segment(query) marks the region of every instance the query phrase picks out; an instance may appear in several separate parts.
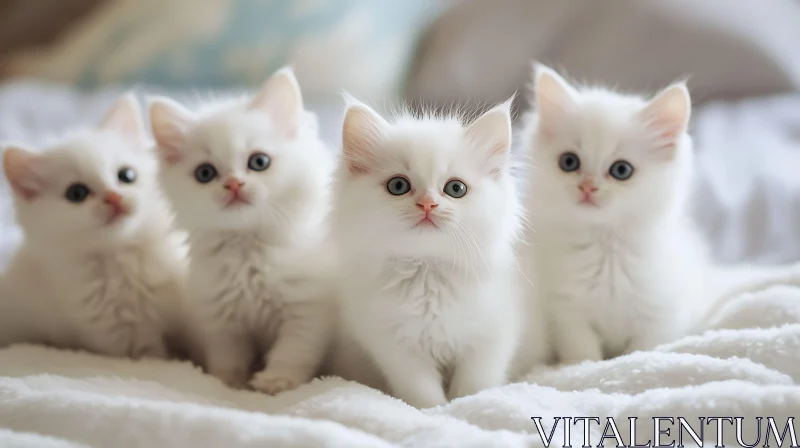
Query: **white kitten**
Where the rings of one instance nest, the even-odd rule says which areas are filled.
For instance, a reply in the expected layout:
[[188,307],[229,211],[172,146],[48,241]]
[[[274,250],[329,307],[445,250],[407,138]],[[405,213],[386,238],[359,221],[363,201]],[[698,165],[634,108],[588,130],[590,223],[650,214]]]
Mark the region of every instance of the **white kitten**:
[[682,82],[668,87],[650,100],[618,94],[602,88],[575,89],[553,71],[540,65],[535,74],[536,112],[524,131],[533,165],[528,202],[532,231],[525,237],[530,245],[522,263],[548,311],[556,353],[563,364],[598,359],[651,348],[685,334],[698,312],[704,309],[705,278],[708,266],[705,248],[684,212],[692,166],[692,143],[686,132],[691,108],[689,93]]
[[[405,116],[390,124],[364,104],[353,102],[347,110],[343,127],[344,160],[339,169],[334,201],[334,237],[340,246],[343,267],[340,347],[354,342],[378,368],[391,394],[416,407],[430,407],[504,383],[518,340],[517,270],[512,247],[518,237],[520,208],[509,166],[510,126],[509,103],[491,109],[467,127],[454,119],[425,118],[419,121]],[[352,366],[338,370],[356,370],[361,366]]]
[[7,148],[4,154],[4,171],[13,189],[17,216],[25,235],[24,242],[6,271],[0,293],[0,344],[19,342],[41,342],[61,347],[80,348],[111,356],[167,356],[167,342],[180,331],[179,311],[185,264],[178,237],[170,231],[171,217],[157,187],[155,159],[149,151],[136,100],[130,93],[120,99],[99,129],[80,132],[39,153],[15,147]]
[[291,69],[282,69],[271,77],[254,99],[214,105],[196,114],[167,99],[155,99],[150,106],[151,126],[162,155],[161,183],[176,212],[178,223],[190,233],[189,299],[196,328],[204,337],[206,369],[233,387],[245,387],[258,354],[265,354],[265,369],[252,378],[251,386],[266,393],[276,393],[310,381],[323,358],[329,336],[328,261],[319,251],[319,243],[326,237],[324,222],[328,208],[328,186],[335,161],[334,153],[317,138],[315,117],[303,110],[302,95]]

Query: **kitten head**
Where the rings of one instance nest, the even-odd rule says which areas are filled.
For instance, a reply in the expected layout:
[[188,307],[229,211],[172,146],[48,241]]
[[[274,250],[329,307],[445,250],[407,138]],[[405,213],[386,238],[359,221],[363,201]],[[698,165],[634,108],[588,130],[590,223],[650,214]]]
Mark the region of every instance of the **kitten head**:
[[691,142],[686,132],[691,110],[689,93],[684,83],[671,85],[649,100],[634,96],[623,95],[601,88],[575,88],[554,71],[544,66],[538,66],[535,75],[535,113],[525,133],[530,140],[530,151],[534,167],[531,177],[532,196],[538,203],[531,206],[541,210],[543,202],[551,218],[582,222],[586,221],[614,225],[624,221],[648,219],[671,210],[684,195],[691,166]]
[[333,162],[332,156],[318,139],[314,117],[304,111],[300,88],[291,70],[287,68],[275,73],[255,96],[244,103],[216,106],[209,112],[196,114],[166,98],[153,99],[150,106],[151,127],[161,155],[160,179],[165,192],[172,204],[181,225],[190,230],[260,230],[266,228],[276,231],[293,232],[324,208],[327,183]]
[[433,257],[471,263],[490,256],[499,247],[508,247],[518,231],[519,208],[510,171],[511,122],[508,102],[490,110],[466,126],[454,118],[429,118],[415,119],[404,116],[390,124],[369,107],[353,100],[347,109],[343,127],[343,162],[340,167],[335,203],[337,231],[350,247],[395,257]]
[[3,156],[5,174],[14,192],[17,217],[30,242],[48,244],[58,240],[87,247],[122,241],[132,236],[142,225],[149,213],[148,209],[157,194],[154,159],[148,151],[146,137],[141,121],[138,103],[131,93],[119,100],[97,129],[80,132],[67,138],[59,144],[40,151],[32,151],[14,146],[7,148]]

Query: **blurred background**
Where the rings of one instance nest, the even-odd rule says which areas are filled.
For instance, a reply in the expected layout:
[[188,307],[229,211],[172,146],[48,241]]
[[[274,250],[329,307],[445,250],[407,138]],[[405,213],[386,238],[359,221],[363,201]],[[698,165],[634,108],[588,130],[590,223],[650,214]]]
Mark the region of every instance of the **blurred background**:
[[377,106],[403,101],[437,106],[456,104],[478,105],[500,101],[519,91],[516,107],[527,109],[532,59],[547,63],[577,80],[610,84],[623,90],[651,92],[687,75],[696,107],[692,127],[700,160],[697,215],[721,259],[770,261],[800,259],[800,244],[785,244],[800,228],[800,147],[800,0],[739,1],[649,0],[628,1],[538,0],[0,0],[0,141],[19,140],[35,146],[46,135],[98,120],[120,91],[133,87],[138,94],[167,93],[189,103],[229,92],[255,89],[271,72],[285,64],[293,65],[309,108],[319,114],[323,137],[337,147],[342,109],[339,93],[344,89]]
[[529,79],[532,58],[560,67],[577,79],[611,82],[632,90],[652,90],[689,74],[696,101],[793,91],[800,82],[800,60],[797,56],[800,33],[800,8],[796,0],[746,1],[739,2],[674,0],[668,1],[606,2],[523,0],[129,0],[0,0],[0,75],[4,79],[36,79],[62,83],[86,90],[111,85],[144,85],[184,89],[223,89],[257,85],[277,67],[292,63],[308,97],[312,100],[337,95],[343,88],[369,101],[394,101],[403,95],[443,103],[468,99],[499,101],[517,91]]

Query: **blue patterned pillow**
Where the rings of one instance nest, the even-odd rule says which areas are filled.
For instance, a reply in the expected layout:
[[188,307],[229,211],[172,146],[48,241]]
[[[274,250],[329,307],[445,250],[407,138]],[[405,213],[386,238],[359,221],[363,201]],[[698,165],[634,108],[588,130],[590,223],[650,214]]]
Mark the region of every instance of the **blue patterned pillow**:
[[47,67],[40,75],[78,83],[86,88],[109,83],[142,83],[172,86],[218,87],[258,83],[281,65],[292,63],[305,90],[315,93],[337,92],[343,88],[369,96],[383,96],[394,93],[402,80],[416,40],[425,23],[437,12],[439,2],[428,0],[174,0],[162,2],[135,2],[131,0],[116,0],[110,6],[42,57],[49,59],[30,66]]

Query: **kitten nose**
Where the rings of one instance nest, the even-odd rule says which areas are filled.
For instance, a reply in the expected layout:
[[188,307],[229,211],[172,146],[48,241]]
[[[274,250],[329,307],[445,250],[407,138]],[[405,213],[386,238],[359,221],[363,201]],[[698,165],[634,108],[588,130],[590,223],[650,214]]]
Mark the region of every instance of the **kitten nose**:
[[105,195],[104,199],[104,203],[110,205],[115,206],[113,207],[117,208],[121,205],[122,198],[118,193],[114,192],[109,192]]
[[431,195],[426,195],[419,199],[416,205],[421,209],[427,213],[429,213],[432,209],[437,207],[439,205],[429,196]]
[[578,187],[585,195],[596,192],[598,189],[594,184],[592,180],[588,179],[586,179],[581,182]]
[[233,192],[234,193],[238,193],[241,188],[244,184],[244,182],[240,181],[241,180],[234,178],[230,178],[232,179],[228,179],[225,183],[224,188]]

